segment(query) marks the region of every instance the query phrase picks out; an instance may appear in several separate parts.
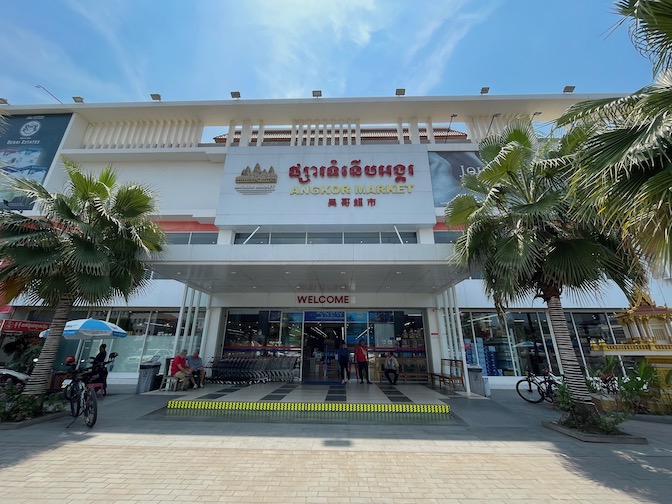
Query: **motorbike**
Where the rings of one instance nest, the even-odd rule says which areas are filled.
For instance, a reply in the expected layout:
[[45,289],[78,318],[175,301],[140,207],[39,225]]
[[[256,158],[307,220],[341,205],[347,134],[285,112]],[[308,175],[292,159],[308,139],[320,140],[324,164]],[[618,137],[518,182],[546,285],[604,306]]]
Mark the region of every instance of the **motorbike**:
[[72,380],[77,373],[81,373],[81,378],[85,384],[101,384],[102,396],[106,395],[108,372],[112,369],[115,359],[119,354],[113,351],[106,361],[96,361],[94,357],[90,357],[91,362],[89,367],[80,369],[74,356],[70,356],[66,358],[65,363],[69,366],[67,374],[68,378],[64,380],[61,386],[65,399],[69,400],[68,394],[70,389],[69,386],[72,382]]

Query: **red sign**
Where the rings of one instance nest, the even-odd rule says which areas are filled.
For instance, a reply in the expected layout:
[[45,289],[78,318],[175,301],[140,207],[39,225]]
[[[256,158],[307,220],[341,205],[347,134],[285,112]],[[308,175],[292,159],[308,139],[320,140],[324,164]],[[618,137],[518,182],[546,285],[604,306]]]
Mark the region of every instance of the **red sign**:
[[27,333],[37,333],[49,329],[50,323],[43,322],[29,321],[13,320],[9,319],[0,321],[0,332]]
[[349,304],[350,302],[349,295],[297,295],[297,302],[300,304]]
[[337,160],[331,160],[331,165],[327,166],[303,166],[299,163],[289,168],[289,177],[298,179],[299,183],[304,184],[309,183],[311,178],[349,178],[359,179],[363,175],[366,177],[394,177],[395,183],[403,183],[407,180],[406,176],[414,176],[414,165],[410,164],[407,166],[402,164],[390,165],[369,165],[361,166],[361,160],[352,160],[349,167],[346,165],[339,167]]

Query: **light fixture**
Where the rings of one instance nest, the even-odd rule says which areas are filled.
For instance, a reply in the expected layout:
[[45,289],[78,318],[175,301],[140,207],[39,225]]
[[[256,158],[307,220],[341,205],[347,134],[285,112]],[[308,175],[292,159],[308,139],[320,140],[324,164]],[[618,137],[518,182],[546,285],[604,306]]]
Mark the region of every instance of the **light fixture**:
[[161,101],[161,95],[156,93],[151,93],[153,94],[150,94],[151,99],[155,101]]
[[492,125],[494,121],[494,119],[501,116],[501,113],[494,113],[492,116],[491,121],[485,136],[487,137],[489,135],[491,128]]
[[533,118],[537,116],[542,114],[542,112],[540,111],[535,111],[532,116]]
[[5,98],[0,98],[0,105],[9,105],[9,103],[7,99]]
[[563,93],[570,93],[574,92],[575,88],[576,87],[572,85],[568,85],[563,88]]
[[75,103],[84,103],[84,101],[83,97],[77,96],[72,97],[72,98]]
[[405,89],[403,88],[397,88],[395,92],[396,96],[404,96],[405,94]]
[[490,87],[485,86],[487,87],[481,87],[480,94],[482,95],[487,94],[489,93]]
[[240,99],[241,95],[239,91],[232,91],[230,94],[232,99]]
[[316,98],[318,98],[322,96],[322,94],[321,90],[313,90],[312,92],[312,96]]
[[39,84],[35,87],[43,90],[47,93],[53,98],[61,104],[63,104],[63,102],[59,99],[43,86]]

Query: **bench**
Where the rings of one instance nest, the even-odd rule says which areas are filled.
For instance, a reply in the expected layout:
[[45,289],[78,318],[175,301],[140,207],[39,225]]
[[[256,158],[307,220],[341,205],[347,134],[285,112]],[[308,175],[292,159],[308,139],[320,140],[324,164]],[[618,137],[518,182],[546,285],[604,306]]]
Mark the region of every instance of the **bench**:
[[437,373],[429,373],[431,381],[432,387],[434,387],[437,381],[441,388],[444,384],[448,386],[452,389],[455,389],[458,384],[464,389],[465,388],[464,381],[463,363],[461,360],[453,359],[441,359],[441,372]]

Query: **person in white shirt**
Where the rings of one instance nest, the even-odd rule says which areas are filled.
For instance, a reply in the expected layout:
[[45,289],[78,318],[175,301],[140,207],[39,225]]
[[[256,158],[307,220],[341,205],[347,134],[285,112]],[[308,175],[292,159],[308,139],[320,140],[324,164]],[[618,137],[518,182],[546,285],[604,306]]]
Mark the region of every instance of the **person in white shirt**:
[[399,376],[399,365],[398,361],[394,356],[393,352],[389,352],[385,360],[384,367],[385,368],[384,372],[386,377],[390,384],[396,384]]

